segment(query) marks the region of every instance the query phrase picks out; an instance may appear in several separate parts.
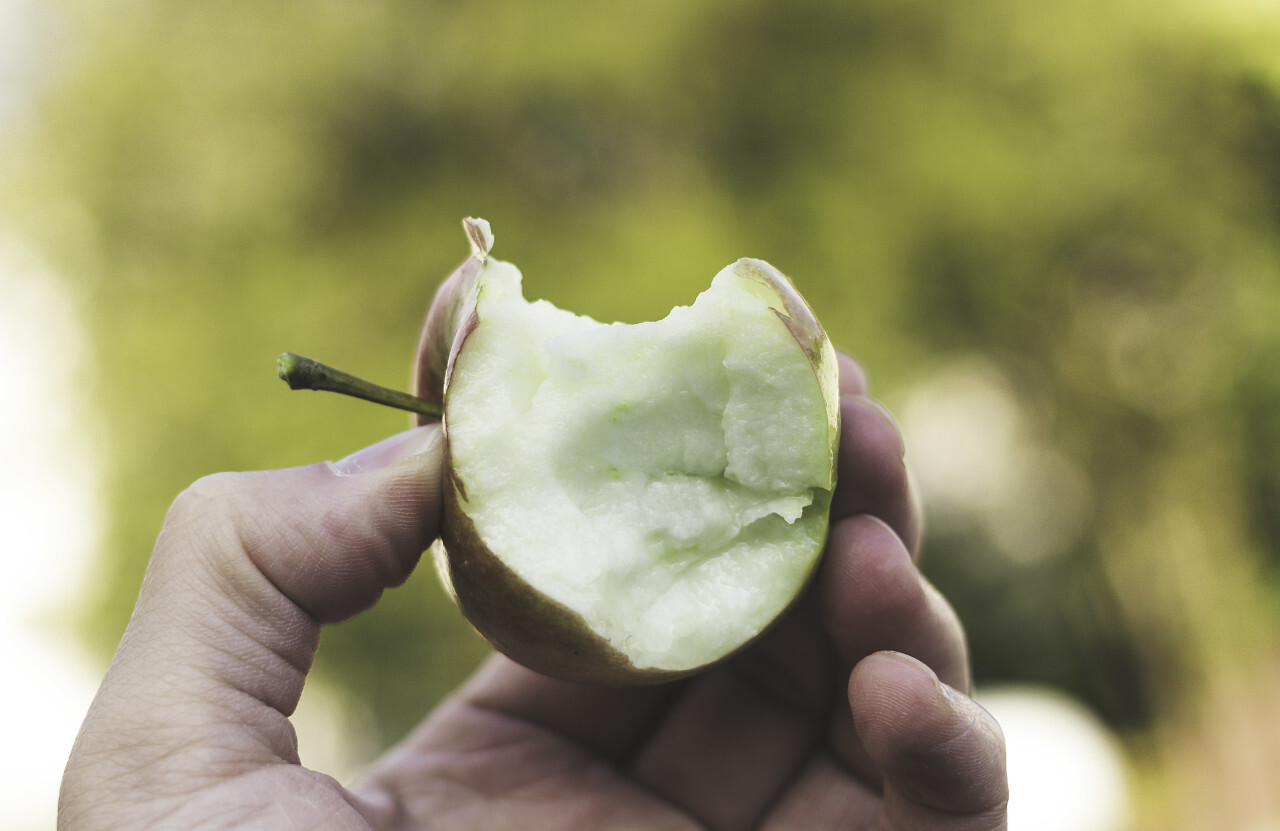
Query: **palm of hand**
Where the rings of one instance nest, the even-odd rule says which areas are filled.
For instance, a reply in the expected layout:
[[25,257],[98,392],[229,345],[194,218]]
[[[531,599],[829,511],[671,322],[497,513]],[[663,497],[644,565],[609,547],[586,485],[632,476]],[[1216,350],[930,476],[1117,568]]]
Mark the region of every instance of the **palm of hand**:
[[[880,774],[855,733],[838,677],[839,659],[823,642],[810,608],[797,614],[755,650],[698,679],[664,688],[617,691],[580,688],[536,676],[502,659],[495,659],[469,686],[383,761],[359,790],[375,826],[416,828],[557,829],[871,829],[882,803]],[[875,656],[862,664],[855,694],[865,697],[874,681],[926,703],[934,685],[922,668],[902,657]],[[927,706],[913,726],[921,742],[938,735],[944,742],[968,727],[947,709]],[[968,796],[943,781],[937,795],[942,802]],[[905,725],[880,723],[879,729],[902,729]]]

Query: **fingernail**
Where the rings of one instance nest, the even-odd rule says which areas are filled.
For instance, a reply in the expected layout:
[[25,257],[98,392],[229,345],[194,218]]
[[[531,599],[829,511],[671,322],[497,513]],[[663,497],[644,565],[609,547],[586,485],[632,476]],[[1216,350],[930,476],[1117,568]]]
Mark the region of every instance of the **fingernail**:
[[948,684],[939,680],[937,683],[943,695],[950,701],[955,704],[960,704],[966,697],[960,691]]
[[922,661],[906,653],[895,650],[882,650],[876,654],[891,660],[904,666],[909,667],[914,671],[927,674],[933,673]]
[[354,475],[382,469],[402,460],[429,450],[439,443],[441,439],[440,424],[428,424],[399,433],[358,451],[334,463],[332,468],[341,475]]

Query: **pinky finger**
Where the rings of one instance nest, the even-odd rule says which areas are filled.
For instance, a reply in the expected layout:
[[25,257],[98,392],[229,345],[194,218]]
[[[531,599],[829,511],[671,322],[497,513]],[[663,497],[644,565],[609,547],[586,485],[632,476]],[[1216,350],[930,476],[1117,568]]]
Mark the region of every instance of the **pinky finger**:
[[856,731],[885,783],[879,827],[939,831],[1004,831],[1008,791],[1003,734],[992,716],[967,697],[941,683],[927,666],[900,653],[882,652],[867,657],[854,668],[848,689]]

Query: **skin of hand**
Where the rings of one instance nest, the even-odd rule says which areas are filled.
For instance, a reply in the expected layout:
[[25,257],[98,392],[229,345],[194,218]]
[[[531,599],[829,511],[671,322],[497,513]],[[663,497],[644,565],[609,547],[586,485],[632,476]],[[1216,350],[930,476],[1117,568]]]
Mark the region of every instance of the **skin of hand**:
[[676,684],[628,689],[594,688],[548,679],[496,655],[352,788],[302,766],[291,722],[322,628],[372,607],[385,589],[402,584],[440,528],[441,437],[438,425],[420,426],[335,463],[264,472],[220,474],[200,480],[177,499],[166,517],[130,623],[71,752],[59,799],[59,829],[203,828],[412,829],[854,829],[870,831],[971,831],[1006,828],[1007,789],[1003,737],[993,718],[966,696],[970,683],[964,635],[955,614],[915,567],[921,524],[907,478],[901,436],[887,412],[868,398],[865,375],[856,363],[841,355],[842,438],[828,549],[814,583],[787,617],[757,644],[716,669]]

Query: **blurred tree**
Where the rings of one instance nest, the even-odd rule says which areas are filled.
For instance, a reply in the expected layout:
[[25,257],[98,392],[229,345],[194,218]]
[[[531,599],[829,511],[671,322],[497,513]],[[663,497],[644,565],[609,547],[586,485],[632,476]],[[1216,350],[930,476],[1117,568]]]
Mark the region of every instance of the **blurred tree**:
[[[1021,425],[1014,484],[984,480],[971,468],[962,510],[941,505],[924,564],[968,622],[979,680],[1041,681],[1073,692],[1125,733],[1158,775],[1151,793],[1167,797],[1194,736],[1213,744],[1204,708],[1275,691],[1277,658],[1280,468],[1280,15],[1260,4],[1088,0],[1047,6],[1008,1],[655,0],[624,6],[564,2],[167,3],[60,0],[49,5],[67,36],[37,117],[0,162],[3,221],[38,243],[74,284],[89,313],[99,367],[85,385],[110,456],[111,531],[87,631],[105,650],[121,632],[164,507],[187,482],[216,469],[293,464],[341,455],[403,426],[401,418],[350,401],[287,395],[271,375],[272,356],[286,347],[340,363],[392,385],[407,374],[419,318],[435,285],[465,253],[458,218],[481,214],[495,223],[498,255],[522,265],[528,293],[603,319],[641,320],[688,300],[720,266],[742,255],[763,256],[795,276],[837,341],[868,363],[880,396],[906,407],[955,368],[980,359]],[[482,650],[424,572],[368,616],[327,633],[319,671],[372,704],[382,742],[398,735],[477,660]],[[1270,809],[1260,796],[1229,823],[1179,821],[1151,807],[1152,827],[1239,827]],[[1226,763],[1200,787],[1246,787]],[[954,450],[983,438],[954,428]],[[1240,730],[1222,758],[1254,741]]]

